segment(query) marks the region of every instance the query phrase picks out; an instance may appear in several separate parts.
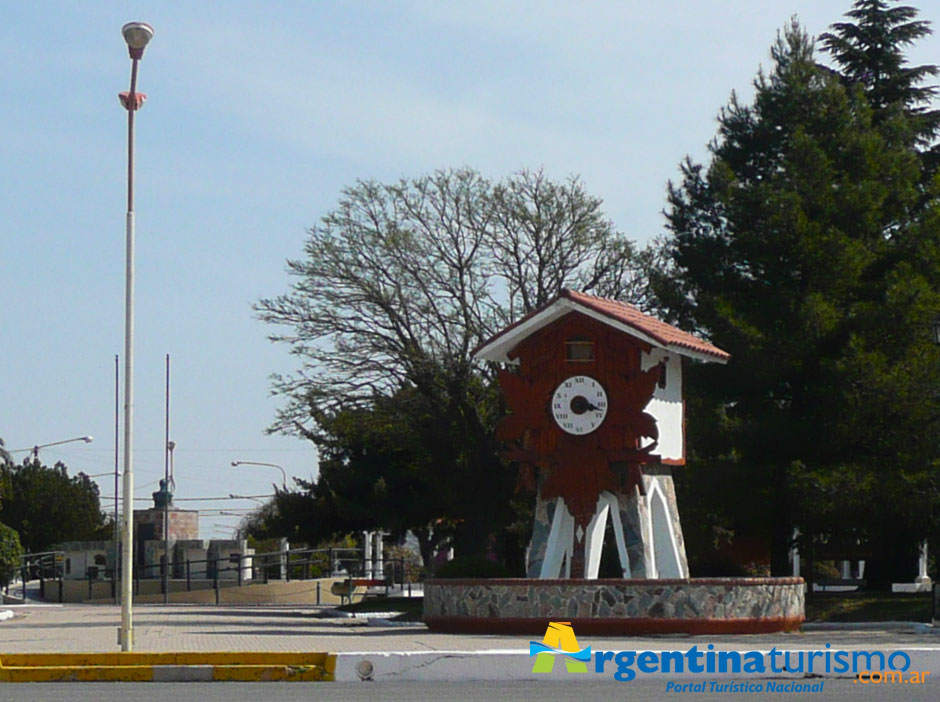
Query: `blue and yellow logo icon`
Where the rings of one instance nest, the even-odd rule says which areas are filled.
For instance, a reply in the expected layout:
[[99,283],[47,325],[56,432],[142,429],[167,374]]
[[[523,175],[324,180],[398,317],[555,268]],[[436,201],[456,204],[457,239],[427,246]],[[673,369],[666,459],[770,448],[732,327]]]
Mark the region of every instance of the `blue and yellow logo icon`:
[[587,664],[591,659],[591,646],[580,649],[574,632],[570,622],[549,622],[542,644],[531,640],[530,645],[530,657],[534,655],[536,659],[532,673],[550,673],[553,669],[556,656],[564,656],[568,673],[588,673]]

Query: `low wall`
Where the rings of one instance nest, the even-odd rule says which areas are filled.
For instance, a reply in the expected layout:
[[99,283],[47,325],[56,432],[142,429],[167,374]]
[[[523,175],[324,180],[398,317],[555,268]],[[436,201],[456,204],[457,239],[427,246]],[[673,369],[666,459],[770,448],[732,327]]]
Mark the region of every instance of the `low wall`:
[[804,582],[802,578],[717,578],[713,579],[593,580],[477,579],[429,580],[424,584],[424,619],[431,630],[458,633],[483,633],[544,634],[548,621],[569,621],[576,632],[597,635],[676,633],[702,634],[731,633],[756,633],[799,629],[804,619]]
[[[331,587],[334,582],[343,582],[346,578],[324,578],[313,580],[270,581],[266,584],[261,582],[237,586],[220,580],[219,599],[220,604],[314,604],[341,605],[340,597],[332,594]],[[62,602],[80,602],[106,604],[113,603],[111,581],[93,581],[90,597],[88,580],[64,580]],[[191,590],[186,590],[186,581],[170,580],[169,603],[216,604],[214,582],[210,580],[191,580]],[[139,580],[139,588],[135,589],[134,603],[164,603],[160,580]],[[46,597],[48,601],[58,602],[58,581],[46,581]],[[354,597],[354,601],[361,599],[362,590]]]

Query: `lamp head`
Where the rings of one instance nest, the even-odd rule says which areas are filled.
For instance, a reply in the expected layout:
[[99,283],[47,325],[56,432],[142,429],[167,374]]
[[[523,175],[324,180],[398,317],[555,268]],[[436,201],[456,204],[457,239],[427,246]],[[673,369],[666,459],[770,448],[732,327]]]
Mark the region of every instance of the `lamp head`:
[[85,443],[90,443],[94,440],[92,436],[85,436],[80,439]]
[[154,30],[149,24],[141,22],[129,22],[122,27],[122,34],[128,46],[131,59],[138,59],[142,58],[144,50],[147,45],[154,35]]

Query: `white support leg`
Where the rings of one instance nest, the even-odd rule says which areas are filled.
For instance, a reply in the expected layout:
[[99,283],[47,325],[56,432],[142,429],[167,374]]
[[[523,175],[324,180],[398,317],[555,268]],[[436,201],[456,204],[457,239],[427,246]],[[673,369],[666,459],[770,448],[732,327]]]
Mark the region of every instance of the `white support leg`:
[[[556,498],[556,504],[541,570],[540,578],[550,578],[569,577],[561,574],[563,562],[567,573],[570,573],[570,553],[573,547],[574,531],[574,519],[570,514],[562,498]],[[567,553],[569,558],[564,558]]]
[[595,513],[587,528],[584,538],[585,579],[597,579],[603,548],[608,512],[609,514],[609,504],[606,498],[601,496],[598,501]]

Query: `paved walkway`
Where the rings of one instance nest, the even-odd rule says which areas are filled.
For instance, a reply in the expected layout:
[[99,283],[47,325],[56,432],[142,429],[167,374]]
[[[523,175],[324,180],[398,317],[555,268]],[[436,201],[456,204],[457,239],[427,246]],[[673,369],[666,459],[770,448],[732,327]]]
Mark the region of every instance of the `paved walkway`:
[[[319,618],[324,608],[272,607],[228,607],[175,605],[169,606],[139,605],[134,608],[135,651],[322,651],[339,652],[523,651],[532,637],[434,634],[421,625],[389,627],[369,626],[364,620]],[[120,622],[120,607],[102,605],[23,605],[4,607],[14,612],[14,618],[0,622],[0,654],[26,652],[117,652],[117,632]],[[589,637],[595,649],[617,650],[668,649],[713,643],[723,649],[823,649],[828,642],[834,647],[880,649],[932,649],[940,655],[940,631],[922,625],[885,630],[874,625],[870,630],[817,630],[798,633],[728,636]]]

